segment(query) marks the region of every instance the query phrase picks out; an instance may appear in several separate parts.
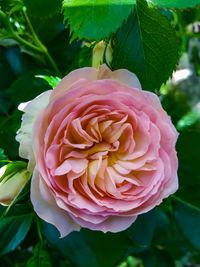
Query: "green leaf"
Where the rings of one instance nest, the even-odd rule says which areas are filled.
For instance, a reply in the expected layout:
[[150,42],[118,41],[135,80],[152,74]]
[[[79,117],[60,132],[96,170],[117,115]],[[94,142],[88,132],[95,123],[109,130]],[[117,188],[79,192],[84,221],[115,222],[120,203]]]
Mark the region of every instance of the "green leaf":
[[[116,266],[118,262],[124,255],[127,250],[131,245],[130,241],[127,237],[128,232],[126,231],[121,232],[117,233],[111,233],[109,232],[105,234],[105,233],[98,231],[92,231],[87,229],[83,229],[82,228],[81,233],[85,240],[86,244],[88,244],[90,248],[91,248],[94,255],[96,255],[98,266],[108,267],[112,266]],[[114,252],[113,254],[111,251],[111,247]],[[102,255],[104,255],[103,259]]]
[[178,9],[190,8],[194,7],[199,4],[200,4],[200,0],[150,0],[148,1],[155,5],[163,8]]
[[138,0],[134,10],[127,21],[118,32],[114,40],[113,62],[112,65],[114,69],[125,68],[135,73],[138,77],[142,85],[143,89],[153,91],[161,86],[171,75],[178,61],[178,41],[174,30],[171,25],[169,20],[158,10],[155,8],[150,8],[144,0]]
[[6,164],[5,159],[6,161],[6,154],[5,156],[4,151],[1,147],[0,149],[0,167],[1,167]]
[[78,266],[81,267],[87,267],[89,266],[98,267],[98,263],[95,255],[92,250],[85,241],[83,237],[80,233],[81,232],[74,232],[68,235],[68,236],[61,239],[59,237],[59,233],[57,229],[52,225],[42,221],[43,229],[43,233],[47,240],[50,246],[60,252],[60,253],[64,258],[68,258],[69,259]]
[[129,238],[132,240],[134,247],[133,245],[133,249],[134,253],[143,251],[147,249],[150,245],[152,239],[155,226],[155,210],[153,210],[149,212],[138,216],[137,220],[132,225],[128,230],[128,234]]
[[75,58],[71,66],[71,70],[78,69],[76,68],[91,67],[92,65],[92,61],[93,49],[92,45],[91,47],[83,46],[85,47],[82,47],[78,53],[77,53]]
[[12,251],[23,241],[27,234],[30,228],[32,220],[32,215],[30,212],[29,214],[25,214],[18,216],[13,216],[1,218],[0,223],[0,237],[1,235],[0,244],[0,254],[1,256],[11,251]]
[[57,84],[62,80],[58,77],[51,76],[41,75],[37,75],[34,77],[44,79],[46,81],[47,81],[48,84],[53,88],[57,86]]
[[5,217],[3,213],[2,217],[5,218],[15,217],[22,216],[32,216],[34,215],[33,211],[34,213],[32,206],[30,202],[30,198],[29,201],[21,203],[16,203],[13,205],[12,205],[9,207],[6,208],[10,210],[6,213]]
[[[196,249],[200,250],[200,226],[199,228],[200,222],[200,208],[192,205],[192,204],[176,197],[176,199],[174,202],[174,211],[175,217],[180,228],[184,235]],[[198,201],[199,199],[199,194],[198,196]]]
[[26,267],[50,267],[52,266],[50,256],[47,250],[44,249],[41,243],[39,243],[34,247],[33,251],[33,255],[28,261],[26,265]]
[[76,38],[82,39],[93,40],[99,40],[104,39],[108,37],[113,33],[120,27],[124,20],[126,20],[131,11],[133,7],[133,0],[119,0],[117,1],[113,0],[109,1],[103,0],[89,0],[85,1],[75,0],[64,0],[63,5],[64,13],[64,17],[67,22],[70,26],[70,30],[72,34],[72,41]]
[[[180,230],[173,215],[173,205],[172,207],[172,211],[166,211],[162,203],[160,206],[156,208],[156,222],[153,240],[152,242],[153,246],[163,250],[168,253],[171,257],[175,259],[179,259],[182,257],[182,253],[186,254],[185,253],[185,249],[186,251],[188,248],[187,243],[186,245],[185,238],[180,234]],[[171,199],[169,199],[164,201],[168,203],[165,203],[166,207],[171,206]]]
[[45,17],[51,17],[57,13],[59,13],[61,9],[62,5],[62,0],[33,0],[35,1],[29,0],[23,0],[28,12],[28,14],[32,16],[32,17],[36,17],[40,18]]
[[22,102],[30,101],[32,99],[37,96],[44,91],[49,89],[49,87],[44,80],[36,78],[35,76],[39,73],[42,75],[49,75],[49,72],[45,70],[36,70],[28,72],[27,72],[19,77],[18,79],[14,81],[10,87],[8,88],[6,93],[9,98],[10,96],[10,98],[15,105],[19,105]]
[[192,111],[189,112],[185,115],[177,122],[177,126],[176,126],[179,131],[183,130],[188,127],[194,125],[199,119],[200,118],[200,114],[197,112],[192,110]]
[[187,186],[177,191],[178,192],[174,195],[176,196],[182,200],[188,203],[194,207],[192,208],[199,209],[200,211],[200,203],[199,196],[200,188],[200,184],[195,184],[197,185],[193,185]]
[[67,236],[61,239],[59,237],[59,233],[53,225],[42,222],[43,226],[43,233],[47,240],[50,246],[60,252],[63,257],[69,259],[73,264],[70,266],[89,267],[87,266],[98,267],[103,266],[105,267],[116,266],[117,263],[124,254],[130,244],[130,241],[127,235],[126,231],[115,234],[111,233],[104,234],[104,233],[96,231],[91,231],[87,229],[83,229],[79,232],[72,232]]

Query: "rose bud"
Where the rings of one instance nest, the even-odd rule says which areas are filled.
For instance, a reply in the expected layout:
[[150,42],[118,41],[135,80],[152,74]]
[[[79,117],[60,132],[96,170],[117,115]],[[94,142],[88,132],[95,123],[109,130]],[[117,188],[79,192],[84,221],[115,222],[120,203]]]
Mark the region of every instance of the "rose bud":
[[27,182],[30,176],[30,174],[26,169],[22,169],[15,173],[10,175],[9,174],[1,179],[6,168],[6,166],[3,166],[0,170],[0,204],[7,206],[11,203],[20,192],[21,190]]
[[93,49],[93,54],[92,65],[94,68],[98,68],[104,61],[104,56],[107,63],[110,64],[112,60],[112,49],[110,43],[108,44],[105,43],[105,41],[101,41],[95,45]]

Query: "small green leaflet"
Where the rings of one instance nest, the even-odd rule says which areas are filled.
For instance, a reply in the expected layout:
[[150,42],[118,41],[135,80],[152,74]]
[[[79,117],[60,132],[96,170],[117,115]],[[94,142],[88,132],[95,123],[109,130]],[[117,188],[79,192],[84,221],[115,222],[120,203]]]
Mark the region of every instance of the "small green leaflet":
[[38,75],[34,76],[37,78],[41,78],[48,82],[49,85],[53,88],[57,86],[57,84],[62,80],[58,77],[49,76],[43,75]]

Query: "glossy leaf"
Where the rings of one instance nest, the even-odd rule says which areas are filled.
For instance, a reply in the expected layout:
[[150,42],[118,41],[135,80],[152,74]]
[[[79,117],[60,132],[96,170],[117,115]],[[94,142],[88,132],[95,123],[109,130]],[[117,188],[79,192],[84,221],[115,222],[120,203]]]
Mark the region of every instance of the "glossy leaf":
[[23,241],[27,234],[30,228],[32,220],[32,214],[28,213],[30,214],[22,214],[24,215],[5,217],[0,219],[0,237],[1,235],[0,244],[0,255],[3,255],[11,251],[12,251]]
[[35,70],[33,71],[27,72],[19,77],[7,90],[7,95],[12,101],[15,105],[19,105],[22,102],[30,101],[32,99],[37,96],[44,91],[49,89],[49,87],[44,80],[36,78],[35,76],[39,74],[40,75],[49,75],[48,71],[44,70]]
[[174,211],[177,222],[180,228],[184,235],[196,249],[200,250],[200,226],[199,228],[200,222],[200,208],[193,205],[185,201],[183,201],[178,199],[174,201]]
[[138,0],[133,13],[129,17],[127,21],[118,32],[114,40],[113,62],[112,65],[114,69],[125,68],[135,73],[138,77],[144,90],[148,90],[153,91],[161,86],[161,84],[167,80],[172,74],[178,61],[178,44],[175,32],[171,25],[169,20],[156,8],[150,8],[144,0]]
[[138,216],[137,220],[133,223],[133,224],[128,230],[128,235],[131,240],[132,240],[133,244],[133,251],[136,252],[140,252],[146,250],[150,245],[152,239],[155,226],[155,211],[153,210],[149,212]]
[[124,0],[113,1],[97,0],[89,0],[85,1],[75,0],[64,0],[63,5],[64,13],[64,17],[67,22],[70,26],[70,30],[72,34],[72,40],[77,38],[81,39],[94,40],[100,40],[108,37],[118,29],[127,18],[131,11],[133,7],[133,1],[131,0],[128,1]]
[[52,88],[56,87],[57,85],[57,84],[62,80],[58,77],[43,75],[36,75],[36,78],[40,78],[45,80]]
[[200,4],[200,0],[150,0],[148,1],[155,5],[163,8],[180,9],[195,7],[196,5]]
[[82,228],[80,232],[73,232],[66,237],[61,239],[59,238],[59,234],[56,228],[52,225],[43,222],[43,232],[46,238],[51,246],[60,252],[62,256],[70,260],[74,265],[82,267],[86,267],[90,266],[95,267],[103,266],[106,267],[115,266],[127,249],[130,244],[130,242],[125,232],[115,234],[109,233],[105,234],[101,232],[96,231],[92,231]]

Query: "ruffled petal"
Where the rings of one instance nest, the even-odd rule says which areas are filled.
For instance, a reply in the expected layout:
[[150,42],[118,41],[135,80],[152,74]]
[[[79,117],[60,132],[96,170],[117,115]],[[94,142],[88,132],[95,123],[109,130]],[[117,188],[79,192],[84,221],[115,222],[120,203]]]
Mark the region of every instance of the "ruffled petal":
[[60,232],[62,238],[63,237],[67,235],[71,232],[75,230],[78,231],[80,230],[80,226],[76,223],[74,221],[68,213],[60,208],[58,206],[50,190],[40,176],[36,168],[34,169],[31,185],[31,199],[34,209],[38,216],[49,223],[53,224]]
[[42,109],[48,105],[50,95],[52,91],[52,89],[41,94],[37,97],[31,101],[25,103],[21,103],[18,108],[19,110],[24,112],[24,113],[22,117],[22,122],[21,127],[18,131],[17,134],[16,139],[20,144],[19,149],[19,153],[20,157],[24,158],[29,160],[29,170],[33,170],[33,169],[35,165],[35,161],[32,146],[32,140],[33,126],[35,121],[38,114]]
[[99,224],[95,224],[87,221],[85,221],[80,218],[73,218],[83,227],[85,227],[90,229],[93,230],[101,231],[105,233],[107,232],[111,232],[116,233],[125,230],[132,225],[137,218],[137,216],[108,216],[103,222]]

